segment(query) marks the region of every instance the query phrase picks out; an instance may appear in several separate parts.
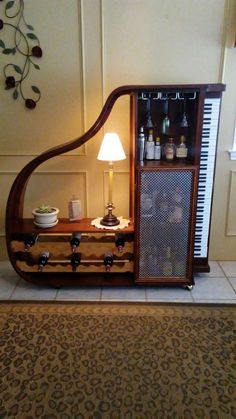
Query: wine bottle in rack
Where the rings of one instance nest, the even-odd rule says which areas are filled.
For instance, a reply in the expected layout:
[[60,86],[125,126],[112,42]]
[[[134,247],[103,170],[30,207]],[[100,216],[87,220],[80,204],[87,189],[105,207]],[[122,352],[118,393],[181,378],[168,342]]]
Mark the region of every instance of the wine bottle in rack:
[[24,240],[25,251],[29,251],[32,246],[34,246],[38,239],[38,235],[33,233],[34,234],[27,235]]
[[72,252],[71,258],[71,262],[72,270],[74,273],[79,265],[80,265],[81,261],[81,254],[76,252],[75,252],[73,254]]
[[42,272],[44,268],[48,261],[49,257],[49,252],[47,251],[40,253],[38,261],[38,269],[41,273]]
[[115,238],[115,243],[117,248],[119,252],[123,252],[125,244],[125,242],[124,235],[122,234],[117,234]]
[[106,271],[106,272],[110,272],[111,268],[113,264],[113,260],[114,258],[112,252],[109,251],[105,253],[104,258],[104,263]]
[[76,252],[77,247],[80,245],[81,239],[81,234],[79,233],[73,233],[70,241],[71,249],[72,252]]

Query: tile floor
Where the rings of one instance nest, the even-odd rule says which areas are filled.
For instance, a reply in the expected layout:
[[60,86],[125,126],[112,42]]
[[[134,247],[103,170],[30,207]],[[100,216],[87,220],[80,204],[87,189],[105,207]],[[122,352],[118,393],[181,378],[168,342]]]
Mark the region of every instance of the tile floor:
[[0,262],[0,300],[43,300],[50,301],[54,300],[59,301],[130,301],[141,302],[145,301],[154,302],[158,301],[165,302],[217,303],[236,304],[236,261],[228,261],[220,262],[212,261],[210,264],[211,269],[210,273],[198,274],[195,275],[195,285],[191,291],[180,288],[170,287],[147,287],[143,288],[109,287],[62,287],[59,289],[31,284],[20,278],[14,271],[9,262]]

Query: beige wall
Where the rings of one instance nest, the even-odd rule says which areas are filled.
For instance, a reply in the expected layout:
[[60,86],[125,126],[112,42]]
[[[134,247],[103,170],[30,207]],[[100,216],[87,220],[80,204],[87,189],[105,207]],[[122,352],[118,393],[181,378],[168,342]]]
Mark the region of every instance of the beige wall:
[[[216,177],[218,184],[215,192],[213,224],[221,227],[212,228],[211,256],[217,259],[235,258],[233,251],[226,253],[216,242],[229,241],[236,249],[236,227],[231,225],[236,199],[236,178],[230,184],[231,172],[234,168],[234,162],[230,162],[226,150],[232,146],[235,117],[235,87],[232,80],[235,52],[230,43],[234,21],[235,0],[230,0],[231,9],[225,8],[225,0],[53,0],[47,1],[25,0],[25,17],[35,28],[43,50],[43,57],[40,61],[41,71],[32,71],[29,84],[39,85],[43,97],[34,111],[26,110],[21,102],[15,103],[4,89],[2,72],[0,78],[1,123],[0,128],[0,173],[1,193],[0,212],[1,258],[5,258],[4,245],[4,221],[5,205],[11,184],[18,171],[34,156],[50,147],[75,138],[88,129],[97,117],[108,94],[115,88],[123,84],[162,83],[213,83],[221,81],[223,67],[225,81],[231,85],[223,104],[220,143]],[[102,215],[107,198],[107,166],[96,159],[103,132],[112,129],[120,133],[127,156],[129,152],[129,116],[128,99],[122,98],[116,104],[109,120],[102,131],[83,148],[53,159],[39,167],[37,173],[32,176],[26,193],[25,214],[29,215],[32,208],[45,201],[60,208],[61,216],[67,216],[67,202],[74,193],[82,200],[84,213],[88,216]],[[114,199],[117,214],[128,215],[128,180],[129,158],[115,166],[115,187]],[[230,226],[231,237],[226,235],[226,223]],[[223,185],[225,195],[222,201],[221,189]],[[1,56],[1,64],[8,58]],[[3,38],[8,39],[9,35],[4,33]],[[226,54],[224,48],[225,40],[227,45]],[[224,135],[227,128],[227,141]]]

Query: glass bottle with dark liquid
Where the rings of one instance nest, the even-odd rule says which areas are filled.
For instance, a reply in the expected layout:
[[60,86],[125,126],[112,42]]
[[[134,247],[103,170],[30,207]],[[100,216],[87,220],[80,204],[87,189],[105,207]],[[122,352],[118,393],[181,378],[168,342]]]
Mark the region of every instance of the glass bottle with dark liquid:
[[48,251],[44,251],[46,252],[42,252],[39,256],[38,263],[38,269],[41,273],[42,272],[44,268],[48,261],[49,257],[49,253]]
[[25,251],[29,251],[30,248],[34,245],[35,245],[36,242],[38,238],[38,235],[33,233],[31,234],[26,236],[25,240],[24,241]]
[[125,244],[125,242],[124,235],[122,234],[117,234],[115,238],[115,243],[117,248],[119,252],[123,252]]
[[70,241],[71,249],[72,252],[75,252],[77,247],[80,245],[81,239],[81,234],[79,233],[74,233],[72,236]]
[[106,271],[106,272],[110,272],[111,268],[113,264],[113,258],[114,260],[112,252],[106,252],[104,256],[104,263]]
[[74,273],[79,265],[80,265],[81,261],[81,254],[76,252],[74,252],[71,257],[71,262],[72,270]]

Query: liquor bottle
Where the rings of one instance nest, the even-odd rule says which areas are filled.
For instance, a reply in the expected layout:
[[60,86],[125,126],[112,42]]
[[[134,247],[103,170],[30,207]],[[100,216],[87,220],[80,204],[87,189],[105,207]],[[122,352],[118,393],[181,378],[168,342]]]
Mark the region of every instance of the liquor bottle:
[[76,252],[74,252],[71,256],[71,261],[72,271],[75,272],[77,268],[80,264],[81,260],[81,254]]
[[176,157],[182,159],[180,158],[184,159],[187,158],[188,148],[187,150],[186,144],[186,140],[185,136],[182,135],[180,138],[180,142],[178,146],[177,144],[176,151]]
[[122,234],[117,234],[115,238],[115,244],[119,252],[123,252],[125,244],[125,242],[124,235]]
[[170,126],[170,119],[168,113],[168,100],[166,100],[165,105],[164,115],[161,124],[161,133],[165,135],[168,135]]
[[159,227],[164,228],[166,228],[169,214],[170,208],[170,204],[168,196],[166,191],[165,190],[160,193],[160,194],[157,201],[157,207],[158,221]]
[[171,247],[169,246],[166,247],[165,256],[163,262],[163,276],[168,276],[166,277],[172,276],[173,272],[173,267],[171,259]]
[[159,205],[161,213],[167,214],[169,210],[169,204],[168,197],[166,191],[161,192],[160,201]]
[[167,143],[164,146],[164,152],[166,160],[171,161],[174,159],[175,155],[175,149],[174,140],[173,138],[169,138]]
[[154,144],[153,134],[153,130],[149,130],[148,139],[147,138],[146,149],[146,156],[145,156],[147,160],[154,160],[155,142]]
[[112,252],[109,251],[105,253],[104,258],[104,263],[106,271],[106,272],[110,272],[111,268],[113,264],[113,256]]
[[142,127],[140,127],[140,129],[138,137],[138,160],[139,162],[143,162],[144,158],[145,150],[145,139],[144,128]]
[[47,263],[49,258],[49,252],[47,251],[40,253],[38,261],[38,270],[42,272],[43,270],[43,269]]
[[161,158],[161,152],[160,137],[156,137],[155,145],[154,158],[156,160],[160,160]]
[[72,252],[75,252],[77,247],[80,245],[81,239],[81,234],[79,233],[73,233],[70,241],[71,249]]
[[153,249],[153,266],[152,270],[153,276],[155,276],[156,277],[161,275],[160,264],[160,256],[157,249],[157,246],[154,246]]
[[183,199],[183,195],[182,190],[178,185],[175,189],[173,196],[173,198],[170,215],[169,218],[169,222],[173,224],[179,224],[182,222],[183,218],[183,205],[182,203]]
[[31,235],[27,235],[24,241],[25,249],[25,251],[29,251],[30,248],[34,245],[35,245],[35,244],[38,239],[38,235],[36,234],[29,234]]
[[175,276],[185,276],[186,274],[186,269],[185,252],[183,246],[179,245],[176,250],[173,265],[173,272]]

